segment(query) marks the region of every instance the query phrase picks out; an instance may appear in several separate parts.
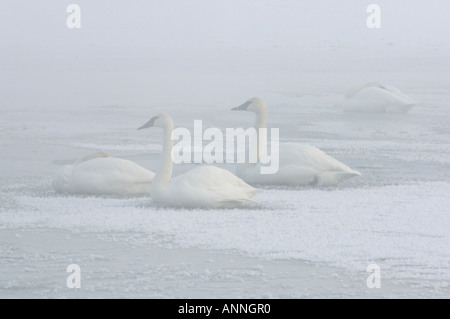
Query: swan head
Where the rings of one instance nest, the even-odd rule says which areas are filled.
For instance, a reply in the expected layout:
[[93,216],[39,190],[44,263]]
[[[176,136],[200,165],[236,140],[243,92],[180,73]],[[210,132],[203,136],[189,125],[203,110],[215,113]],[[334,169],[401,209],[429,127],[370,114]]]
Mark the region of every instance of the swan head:
[[153,117],[146,123],[142,126],[137,129],[139,130],[144,129],[152,127],[159,127],[164,128],[168,127],[173,126],[173,122],[171,118],[168,114],[165,113],[161,113]]
[[265,112],[267,108],[265,103],[262,99],[257,97],[253,97],[241,105],[232,109],[232,110],[237,111],[247,111],[255,113],[260,113]]

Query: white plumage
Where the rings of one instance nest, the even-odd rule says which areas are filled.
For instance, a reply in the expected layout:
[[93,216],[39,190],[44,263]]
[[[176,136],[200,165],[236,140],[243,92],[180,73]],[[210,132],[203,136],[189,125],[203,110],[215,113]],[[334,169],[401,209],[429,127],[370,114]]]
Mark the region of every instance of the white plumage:
[[345,111],[358,112],[387,113],[407,113],[411,108],[415,106],[418,102],[407,96],[397,88],[379,83],[373,82],[365,83],[353,87],[349,89],[345,96],[343,107]]
[[[274,174],[261,174],[260,169],[261,163],[240,165],[237,170],[238,175],[247,182],[253,184],[264,184],[297,186],[315,185],[324,186],[335,185],[349,178],[360,175],[360,173],[354,170],[315,147],[306,144],[294,143],[279,143],[279,170]],[[249,111],[256,114],[256,129],[266,128],[267,106],[260,98],[255,97],[249,100],[240,106],[232,110]],[[260,153],[266,149],[266,140],[258,139]]]
[[151,127],[159,127],[163,128],[164,138],[161,166],[153,181],[151,189],[151,196],[153,201],[157,204],[166,207],[201,208],[231,208],[240,207],[252,202],[251,198],[261,191],[254,188],[230,172],[226,170],[213,166],[202,166],[192,169],[187,172],[172,179],[172,169],[173,165],[172,154],[173,143],[171,136],[173,129],[173,122],[169,115],[163,113],[154,117],[139,129]]
[[146,169],[131,161],[118,158],[112,158],[106,153],[102,152],[98,152],[89,155],[83,158],[72,165],[66,165],[56,172],[53,182],[53,187],[58,192],[72,194],[97,195],[142,195],[150,193],[150,186],[155,174],[151,171]]

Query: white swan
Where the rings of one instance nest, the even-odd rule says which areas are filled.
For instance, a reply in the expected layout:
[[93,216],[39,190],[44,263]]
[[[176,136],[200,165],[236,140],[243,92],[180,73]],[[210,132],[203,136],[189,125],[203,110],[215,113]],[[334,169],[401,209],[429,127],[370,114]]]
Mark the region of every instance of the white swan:
[[171,179],[172,175],[173,162],[172,155],[173,142],[171,137],[173,129],[173,122],[169,115],[162,113],[151,119],[139,129],[143,129],[151,127],[159,127],[163,128],[163,148],[160,168],[153,181],[150,193],[153,201],[159,205],[169,207],[198,208],[230,208],[239,207],[252,202],[251,198],[261,191],[252,187],[236,176],[229,171],[212,166],[201,166],[193,169],[183,174]]
[[[313,185],[324,186],[335,185],[342,181],[352,177],[361,175],[360,173],[350,168],[344,164],[328,155],[316,147],[304,144],[294,143],[279,143],[279,170],[274,174],[261,174],[260,169],[261,163],[240,165],[237,170],[238,175],[250,184],[267,184],[278,185],[301,186]],[[261,128],[266,128],[267,107],[264,101],[259,98],[254,97],[243,104],[232,109],[238,111],[248,111],[256,113],[256,120],[255,127],[258,131]],[[267,140],[260,138],[258,141],[258,160],[264,156]]]
[[91,195],[142,195],[150,193],[150,185],[155,174],[133,162],[128,160],[116,158],[111,158],[106,152],[98,152],[89,155],[81,159],[72,165],[66,165],[56,172],[53,182],[53,186],[56,191],[61,193]]
[[400,113],[406,113],[419,102],[412,99],[395,87],[385,85],[375,82],[368,82],[353,87],[349,89],[345,96],[345,99],[343,105],[345,111],[359,112]]

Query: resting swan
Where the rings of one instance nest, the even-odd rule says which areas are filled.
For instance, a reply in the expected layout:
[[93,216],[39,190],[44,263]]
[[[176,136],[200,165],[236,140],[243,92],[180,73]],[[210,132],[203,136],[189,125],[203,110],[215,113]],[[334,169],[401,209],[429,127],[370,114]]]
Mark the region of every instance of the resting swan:
[[394,87],[375,82],[368,82],[353,87],[349,89],[345,96],[345,100],[343,106],[345,111],[359,112],[400,113],[406,113],[414,106],[419,103],[407,96],[398,89]]
[[153,201],[160,206],[172,207],[195,208],[231,208],[240,207],[251,202],[251,198],[261,191],[250,186],[230,172],[226,170],[213,166],[200,166],[189,171],[172,179],[173,160],[172,157],[173,141],[172,140],[173,122],[170,116],[164,113],[161,113],[151,119],[139,129],[143,129],[151,127],[159,127],[163,129],[163,148],[160,168],[153,181],[150,193]]
[[[328,155],[316,147],[304,144],[294,143],[279,143],[279,170],[274,174],[260,174],[260,163],[240,165],[237,170],[238,175],[250,184],[267,184],[278,185],[301,186],[311,185],[326,186],[335,185],[347,179],[361,174]],[[232,109],[236,111],[247,111],[256,113],[256,122],[255,126],[256,130],[266,127],[267,107],[264,101],[259,98],[254,97],[243,104]],[[266,140],[262,138],[258,140],[258,161],[265,155],[266,145]]]
[[81,159],[72,165],[64,165],[56,174],[53,181],[53,186],[56,191],[61,193],[91,195],[140,195],[149,194],[152,180],[155,174],[131,161],[117,158],[111,158],[106,152],[98,152],[89,155]]

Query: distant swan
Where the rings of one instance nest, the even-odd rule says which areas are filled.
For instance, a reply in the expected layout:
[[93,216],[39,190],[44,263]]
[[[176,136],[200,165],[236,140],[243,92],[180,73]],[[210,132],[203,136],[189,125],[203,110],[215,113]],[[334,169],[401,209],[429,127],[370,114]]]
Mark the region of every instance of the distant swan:
[[368,82],[356,86],[349,89],[345,96],[345,100],[343,106],[345,111],[359,112],[400,113],[406,113],[419,102],[412,99],[395,87],[385,85],[375,82]]
[[172,173],[173,163],[172,156],[173,142],[171,137],[173,129],[173,122],[169,115],[162,113],[151,119],[139,129],[143,129],[151,127],[159,127],[163,128],[163,148],[160,168],[153,181],[150,193],[153,201],[159,205],[169,207],[198,208],[230,208],[239,207],[252,202],[251,198],[261,191],[247,184],[229,171],[212,166],[202,166],[192,169],[187,172],[172,179]]
[[142,195],[150,193],[150,185],[155,174],[133,162],[128,160],[116,158],[111,158],[106,152],[98,152],[89,155],[81,159],[72,165],[64,165],[56,174],[53,181],[53,186],[56,191],[61,193],[91,195]]
[[[294,143],[279,143],[279,170],[274,174],[260,174],[260,163],[240,165],[237,171],[238,175],[250,184],[267,184],[278,185],[301,186],[311,185],[326,186],[335,185],[347,179],[361,174],[328,155],[316,147],[304,144]],[[238,111],[247,111],[256,113],[256,122],[255,127],[258,131],[261,128],[266,128],[267,106],[260,98],[254,97],[243,104],[232,109]],[[259,143],[258,160],[264,156],[263,150],[266,150],[266,140],[260,138]]]

